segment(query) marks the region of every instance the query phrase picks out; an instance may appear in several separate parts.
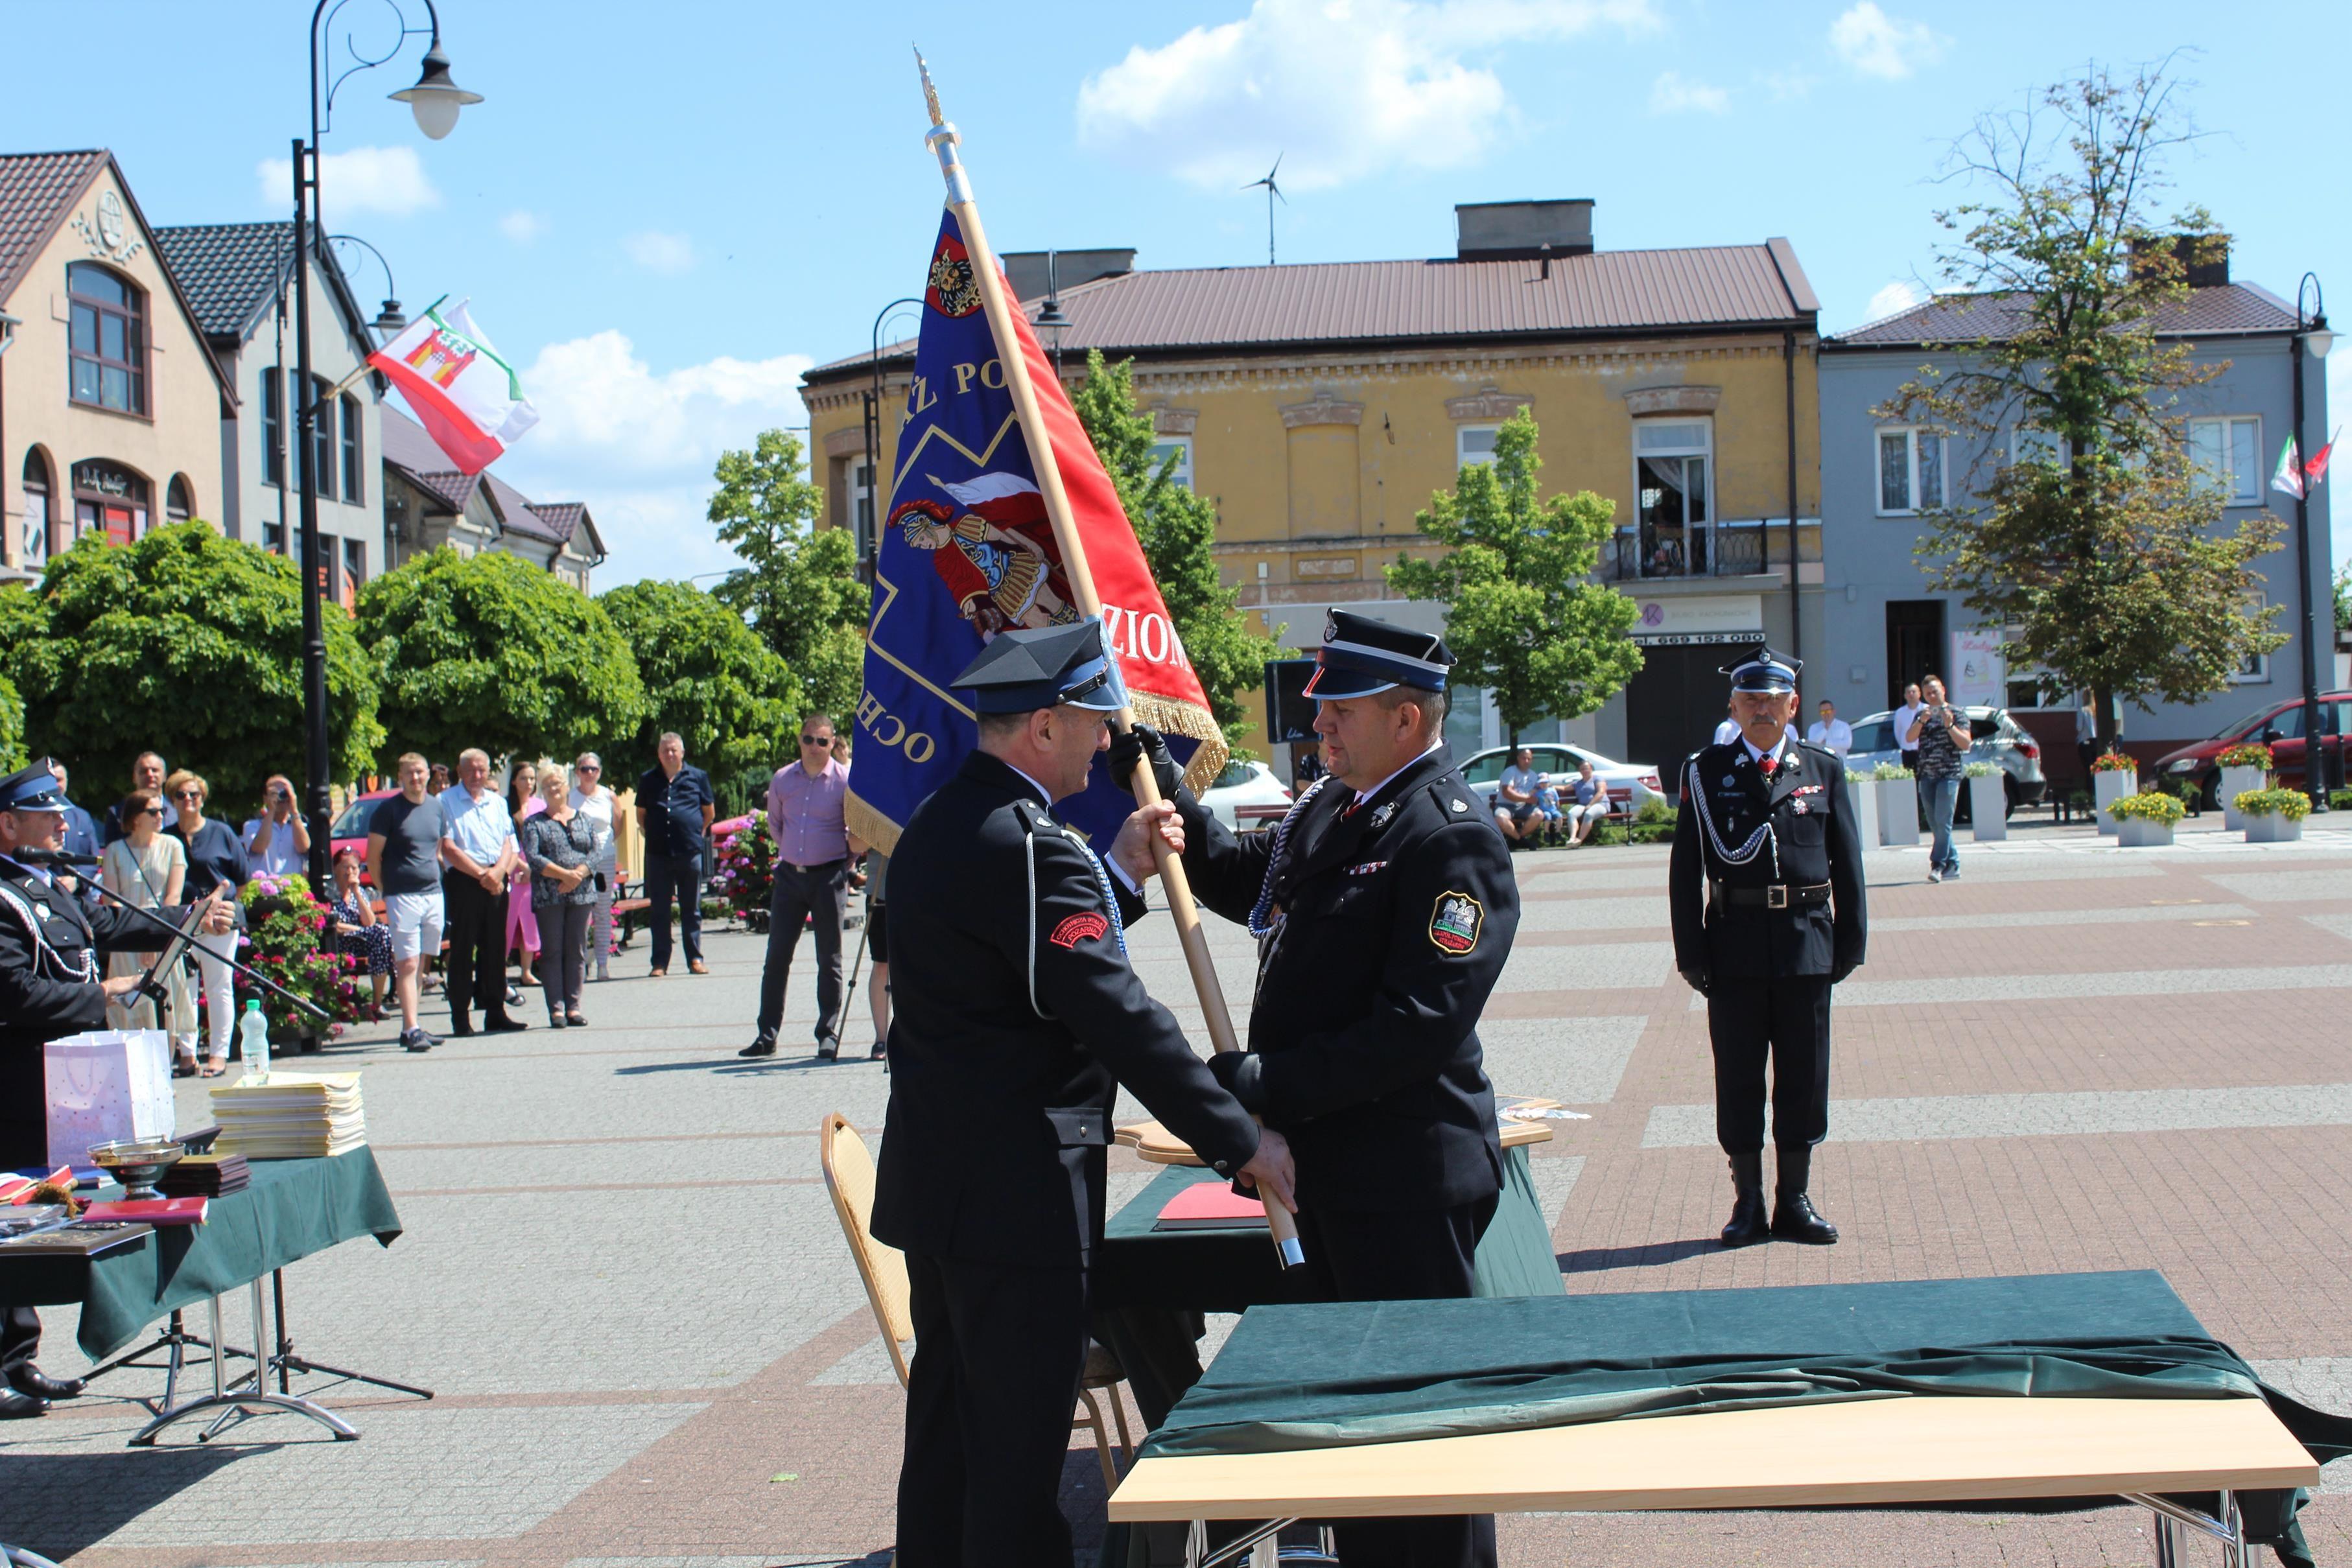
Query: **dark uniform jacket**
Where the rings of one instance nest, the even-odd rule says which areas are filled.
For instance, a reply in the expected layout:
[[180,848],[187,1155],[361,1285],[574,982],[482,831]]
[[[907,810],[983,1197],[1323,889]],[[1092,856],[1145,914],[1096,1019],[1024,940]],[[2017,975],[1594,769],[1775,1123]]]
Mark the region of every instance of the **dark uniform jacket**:
[[1249,1047],[1263,1057],[1264,1120],[1293,1142],[1300,1207],[1358,1212],[1431,1210],[1475,1201],[1499,1191],[1501,1169],[1496,1108],[1475,1026],[1507,960],[1519,910],[1507,847],[1486,810],[1441,748],[1410,765],[1349,815],[1350,788],[1328,779],[1275,831],[1235,836],[1182,789],[1176,798],[1186,829],[1185,867],[1200,903],[1232,920],[1246,923],[1263,894],[1283,920],[1262,943]]
[[[897,1248],[968,1262],[1067,1267],[1082,1265],[1103,1235],[1106,1157],[1118,1083],[1128,1085],[1153,1116],[1228,1175],[1255,1154],[1258,1130],[1235,1101],[1217,1085],[1166,1009],[1148,996],[1127,960],[1097,863],[1049,813],[1037,789],[1012,767],[977,752],[911,818],[892,853],[887,915],[894,1008],[890,1035],[891,1091],[873,1213],[874,1235]],[[1140,915],[1142,904],[1110,876],[1121,917]]]
[[[110,905],[90,910],[19,866],[0,860],[0,1171],[44,1164],[47,1153],[44,1043],[105,1026],[105,998],[98,980],[72,977],[85,972],[102,976],[92,955],[110,950],[159,950],[169,938],[144,921]],[[40,952],[19,914],[19,906],[30,911],[41,932]],[[161,916],[177,925],[186,918],[185,908],[161,910]]]
[[[1768,782],[1740,739],[1703,748],[1685,762],[1678,783],[1681,797],[1670,866],[1670,903],[1677,968],[1730,980],[1835,975],[1864,962],[1866,926],[1861,842],[1842,759],[1823,747],[1802,742],[1786,747],[1778,774]],[[1807,905],[1793,893],[1785,909],[1723,903],[1710,908],[1710,882],[1735,888],[1830,886],[1830,902]],[[1725,858],[1748,851],[1754,852],[1739,863]]]

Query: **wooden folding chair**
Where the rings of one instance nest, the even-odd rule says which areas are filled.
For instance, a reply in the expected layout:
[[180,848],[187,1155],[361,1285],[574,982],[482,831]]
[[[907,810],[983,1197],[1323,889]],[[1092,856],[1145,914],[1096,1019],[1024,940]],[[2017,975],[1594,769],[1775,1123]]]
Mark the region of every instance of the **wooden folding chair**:
[[[902,1389],[909,1377],[909,1349],[913,1343],[908,1278],[902,1252],[873,1239],[869,1227],[875,1190],[875,1167],[861,1135],[839,1113],[828,1113],[820,1127],[822,1169],[846,1240]],[[1071,1427],[1091,1429],[1107,1489],[1117,1488],[1119,1465],[1132,1458],[1133,1446],[1118,1385],[1125,1379],[1124,1369],[1108,1347],[1090,1342]],[[1115,1451],[1096,1394],[1107,1395],[1119,1440]]]

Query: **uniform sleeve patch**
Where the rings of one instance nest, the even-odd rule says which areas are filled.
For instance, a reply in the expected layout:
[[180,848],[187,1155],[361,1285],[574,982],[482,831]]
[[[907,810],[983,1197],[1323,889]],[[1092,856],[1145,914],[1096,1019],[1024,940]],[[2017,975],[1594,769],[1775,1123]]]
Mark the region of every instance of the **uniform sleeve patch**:
[[1465,892],[1448,891],[1436,897],[1428,933],[1432,944],[1449,956],[1465,956],[1475,951],[1482,933],[1486,913],[1480,901]]
[[1058,924],[1050,935],[1048,941],[1072,950],[1080,941],[1103,936],[1108,929],[1108,921],[1100,914],[1089,912],[1069,915]]

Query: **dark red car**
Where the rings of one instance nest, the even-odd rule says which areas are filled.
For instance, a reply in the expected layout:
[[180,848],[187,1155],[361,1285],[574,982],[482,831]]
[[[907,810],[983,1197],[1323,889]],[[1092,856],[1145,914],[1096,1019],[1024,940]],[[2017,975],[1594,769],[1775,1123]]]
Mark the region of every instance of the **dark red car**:
[[362,794],[352,800],[331,825],[331,833],[333,852],[350,847],[360,856],[362,881],[373,886],[365,873],[369,821],[378,803],[399,793],[398,789],[381,789]]
[[[2273,767],[2282,788],[2303,789],[2308,747],[2304,734],[2305,706],[2300,697],[2281,700],[2232,722],[2212,737],[2166,754],[2154,764],[2153,778],[2167,784],[2184,776],[2196,779],[2207,808],[2219,808],[2220,754],[2234,745],[2266,741],[2272,747]],[[2344,778],[2344,758],[2347,756],[2347,720],[2352,718],[2352,692],[2337,691],[2323,695],[2321,704],[2325,755],[2330,759],[2322,775],[2330,779]]]

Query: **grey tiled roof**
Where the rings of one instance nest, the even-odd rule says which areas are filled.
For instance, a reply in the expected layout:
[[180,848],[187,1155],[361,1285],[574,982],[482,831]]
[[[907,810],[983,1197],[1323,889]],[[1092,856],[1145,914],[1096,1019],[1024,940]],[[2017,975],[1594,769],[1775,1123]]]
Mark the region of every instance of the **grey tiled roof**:
[[290,221],[163,227],[154,232],[165,261],[190,300],[203,331],[211,338],[241,338],[251,321],[280,296],[289,273],[293,230]]
[[105,150],[74,151],[0,155],[0,301],[5,301],[21,280],[22,273],[54,235],[69,208],[110,160]]
[[584,525],[590,536],[584,543],[593,554],[602,551],[584,503],[535,503],[491,471],[470,476],[458,472],[418,423],[388,402],[383,406],[383,446],[384,460],[402,469],[415,485],[441,500],[453,512],[461,512],[478,490],[486,488],[503,528],[519,534],[560,544],[572,542]]
[[[1930,343],[1963,344],[2005,339],[2016,333],[2027,319],[2031,297],[2021,293],[1945,294],[1824,340],[1824,347],[1912,347]],[[2267,290],[2252,284],[2232,283],[2189,289],[2186,298],[2164,313],[2158,325],[2162,335],[2189,338],[2293,331],[2296,319],[2293,308]]]

